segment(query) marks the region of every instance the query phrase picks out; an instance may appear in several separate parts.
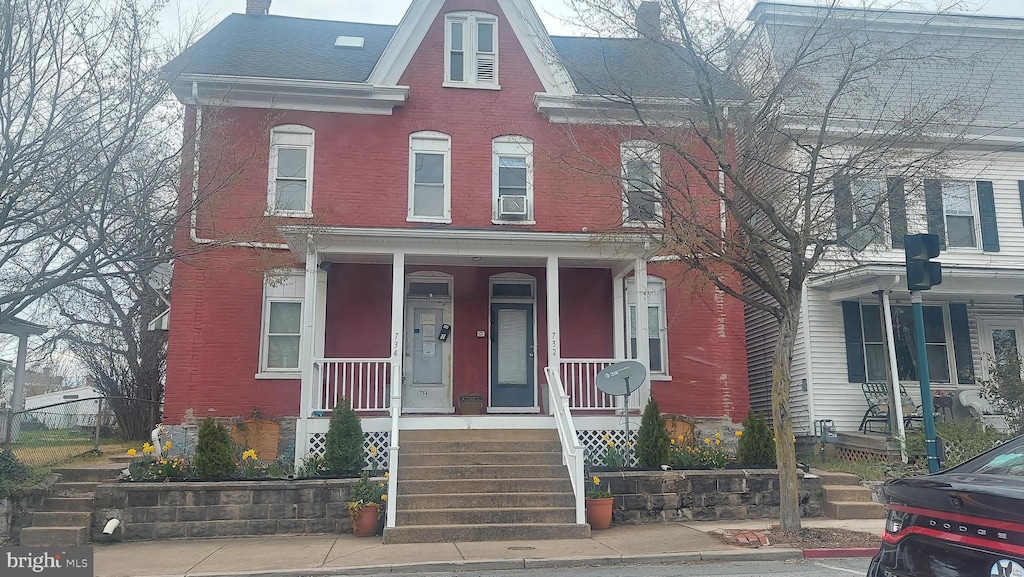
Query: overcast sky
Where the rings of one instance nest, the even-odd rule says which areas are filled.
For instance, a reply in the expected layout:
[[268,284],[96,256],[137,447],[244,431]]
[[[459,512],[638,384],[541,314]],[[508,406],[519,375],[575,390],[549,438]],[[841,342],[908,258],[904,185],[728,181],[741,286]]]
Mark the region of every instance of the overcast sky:
[[[398,24],[411,0],[273,0],[270,10],[271,14],[311,18],[389,24]],[[172,0],[163,13],[164,24],[173,27],[179,13],[192,14],[199,12],[210,27],[232,12],[244,12],[246,0]],[[578,33],[571,24],[571,12],[567,7],[565,0],[532,0],[550,34],[563,35]],[[979,14],[1024,17],[1024,0],[974,0],[971,4]],[[755,0],[746,0],[752,6]],[[802,3],[813,3],[806,0]]]

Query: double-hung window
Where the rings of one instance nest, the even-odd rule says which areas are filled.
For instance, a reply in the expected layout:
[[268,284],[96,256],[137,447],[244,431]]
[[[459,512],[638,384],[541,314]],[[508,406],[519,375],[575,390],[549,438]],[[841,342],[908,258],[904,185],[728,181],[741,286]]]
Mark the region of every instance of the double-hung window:
[[623,220],[625,225],[658,225],[661,215],[660,191],[661,183],[661,167],[660,150],[657,144],[649,141],[631,141],[620,144],[623,184]]
[[[947,341],[946,324],[943,307],[939,306],[924,306],[923,310],[929,373],[932,381],[938,383],[951,383],[950,358],[950,348]],[[917,352],[912,310],[910,306],[891,306],[898,376],[900,380],[917,380]],[[878,305],[861,305],[863,334],[867,375],[867,381],[883,381],[887,380],[886,369],[886,352],[883,336],[883,326]]]
[[494,139],[492,143],[493,171],[492,177],[493,187],[492,217],[495,222],[500,223],[512,222],[521,224],[533,221],[534,208],[533,177],[533,145],[530,139],[520,136],[503,136]]
[[882,181],[873,179],[853,179],[850,184],[853,214],[853,222],[857,244],[863,246],[885,244],[884,203],[885,198],[883,194]]
[[411,134],[410,141],[409,193],[408,214],[408,221],[449,223],[451,210],[451,142],[449,136],[438,132],[424,131]]
[[289,377],[295,377],[300,370],[299,361],[304,290],[304,276],[300,273],[294,272],[282,273],[278,271],[267,275],[264,281],[264,292],[261,337],[260,373],[266,375],[289,373]]
[[299,125],[283,125],[274,127],[271,131],[270,140],[271,145],[269,164],[267,214],[292,217],[312,217],[312,190],[314,133],[312,129]]
[[472,12],[454,12],[446,15],[445,54],[445,77],[444,86],[453,87],[488,88],[498,88],[498,59],[497,18],[491,14]]
[[[668,375],[667,361],[668,355],[667,340],[665,282],[662,278],[648,277],[648,309],[647,314],[650,357],[650,370],[653,375]],[[638,319],[636,285],[635,280],[631,278],[626,281],[626,298],[628,315],[627,332],[630,358],[634,359],[638,357],[638,335],[637,331]]]
[[947,247],[974,248],[978,247],[977,236],[978,222],[976,206],[971,182],[963,181],[942,181],[942,201],[944,213]]

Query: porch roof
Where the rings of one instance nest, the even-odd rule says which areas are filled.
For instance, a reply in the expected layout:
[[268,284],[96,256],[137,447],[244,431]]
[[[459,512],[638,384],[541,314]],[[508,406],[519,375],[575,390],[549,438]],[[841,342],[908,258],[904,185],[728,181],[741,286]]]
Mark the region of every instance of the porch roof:
[[399,252],[405,254],[407,264],[452,264],[490,266],[543,266],[545,257],[555,256],[565,259],[564,266],[631,266],[636,258],[649,258],[654,252],[650,237],[641,233],[572,233],[440,228],[391,228],[284,226],[279,231],[296,257],[303,259],[310,248],[319,253],[323,260],[335,262],[390,262],[390,255]]
[[[929,294],[936,296],[972,298],[994,298],[1009,299],[1016,298],[1024,292],[1024,270],[943,265],[943,283],[929,290]],[[891,290],[895,292],[908,292],[906,286],[905,267],[901,264],[877,264],[860,266],[820,276],[809,281],[808,286],[815,289],[826,291],[830,300],[838,301],[867,296],[878,290]]]

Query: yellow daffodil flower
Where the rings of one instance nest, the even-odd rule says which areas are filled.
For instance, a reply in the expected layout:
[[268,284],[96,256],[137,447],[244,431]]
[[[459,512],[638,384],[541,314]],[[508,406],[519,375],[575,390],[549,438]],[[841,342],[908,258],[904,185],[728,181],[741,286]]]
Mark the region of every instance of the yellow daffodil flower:
[[371,456],[372,456],[376,457],[378,453],[377,449],[375,446],[371,445],[368,450]]
[[169,440],[165,442],[163,446],[163,450],[164,452],[168,452],[171,448],[173,443]]
[[705,438],[704,440],[704,444],[707,445],[711,444],[710,443],[710,439],[709,438]]
[[134,448],[130,448],[127,452],[128,456],[134,458],[137,454],[137,450]]
[[387,499],[387,495],[385,494],[381,496],[381,500],[384,501],[388,500]]
[[735,430],[735,435],[738,437],[742,437],[743,435],[743,431],[737,430],[736,432]]
[[594,477],[593,475],[592,481],[594,485],[600,485],[601,482],[599,477],[595,475]]

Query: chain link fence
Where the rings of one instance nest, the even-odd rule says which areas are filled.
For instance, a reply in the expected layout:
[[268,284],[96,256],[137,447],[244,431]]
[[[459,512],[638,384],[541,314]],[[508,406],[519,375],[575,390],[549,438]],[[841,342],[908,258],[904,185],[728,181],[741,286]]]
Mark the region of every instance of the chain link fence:
[[90,452],[101,453],[126,451],[128,443],[124,441],[110,407],[110,398],[97,397],[66,401],[14,412],[9,408],[0,408],[0,440],[5,450],[11,450],[20,461],[32,467],[56,465]]

